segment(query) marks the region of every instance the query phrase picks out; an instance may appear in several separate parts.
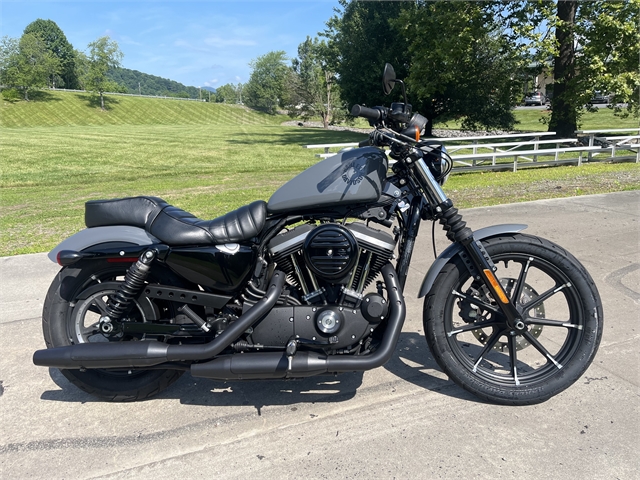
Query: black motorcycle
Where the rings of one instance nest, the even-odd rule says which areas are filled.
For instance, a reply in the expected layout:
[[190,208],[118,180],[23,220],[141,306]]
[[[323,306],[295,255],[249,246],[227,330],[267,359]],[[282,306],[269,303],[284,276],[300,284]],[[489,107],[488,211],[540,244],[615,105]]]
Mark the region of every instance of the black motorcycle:
[[424,327],[430,350],[444,372],[459,385],[483,399],[500,404],[519,405],[543,402],[573,384],[591,364],[601,339],[603,315],[599,294],[588,272],[571,254],[547,240],[519,233],[526,225],[499,225],[471,231],[442,189],[453,163],[442,144],[419,140],[427,121],[407,104],[404,85],[387,63],[383,77],[384,92],[389,95],[396,82],[402,86],[404,102],[392,103],[390,108],[353,106],[352,115],[367,118],[375,129],[359,148],[343,151],[312,166],[276,191],[267,203],[259,200],[213,220],[201,220],[152,196],[86,202],[85,229],[62,242],[48,256],[63,267],[51,285],[44,304],[43,327],[47,349],[36,351],[34,364],[57,368],[76,386],[103,399],[120,401],[145,399],[165,389],[187,370],[194,376],[220,380],[296,378],[368,370],[384,365],[393,355],[406,315],[403,291],[421,221],[438,219],[452,244],[434,260],[418,294],[424,298]]

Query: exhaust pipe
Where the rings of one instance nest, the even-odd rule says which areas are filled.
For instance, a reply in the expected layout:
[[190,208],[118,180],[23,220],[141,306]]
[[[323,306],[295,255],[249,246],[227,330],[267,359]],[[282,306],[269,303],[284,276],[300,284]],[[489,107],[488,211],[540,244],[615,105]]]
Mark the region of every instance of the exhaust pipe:
[[191,374],[195,377],[201,377],[220,380],[297,378],[317,375],[369,370],[384,365],[392,356],[404,323],[406,308],[396,272],[391,264],[386,264],[382,269],[382,274],[389,297],[389,322],[380,346],[373,354],[360,356],[334,355],[328,356],[310,352],[297,352],[291,359],[291,365],[289,369],[289,358],[281,353],[253,353],[241,355],[226,355],[205,363],[191,364]]
[[[352,371],[365,371],[384,365],[392,356],[404,323],[406,309],[397,273],[391,264],[386,264],[381,271],[388,294],[389,308],[388,325],[381,343],[377,350],[371,354],[359,356],[335,355],[326,356],[318,353],[299,351],[290,359],[281,353],[255,352],[242,355],[225,355],[204,363],[191,364],[192,376],[223,380],[295,378]],[[282,272],[275,271],[265,296],[220,335],[208,344],[200,345],[169,345],[155,341],[81,344],[36,351],[33,360],[36,365],[68,369],[93,368],[144,368],[171,362],[205,360],[215,357],[273,308],[282,290],[286,275]]]
[[78,344],[35,351],[33,358],[34,365],[67,369],[102,368],[130,368],[155,366],[168,362],[195,360],[203,360],[214,357],[220,353],[250,327],[258,321],[274,307],[280,295],[286,276],[283,272],[276,270],[270,282],[266,295],[211,342],[201,345],[170,345],[156,341],[93,343]]

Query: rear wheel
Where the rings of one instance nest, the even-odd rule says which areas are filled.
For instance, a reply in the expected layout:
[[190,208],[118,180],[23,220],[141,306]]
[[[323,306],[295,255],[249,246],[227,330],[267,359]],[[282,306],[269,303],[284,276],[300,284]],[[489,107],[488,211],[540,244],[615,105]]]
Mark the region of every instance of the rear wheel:
[[[137,341],[145,339],[143,335],[126,335],[117,331],[107,334],[100,330],[99,318],[106,314],[106,305],[108,300],[117,290],[118,284],[123,278],[129,264],[111,263],[104,261],[92,261],[64,268],[59,272],[49,289],[44,303],[43,314],[43,330],[46,346],[50,348],[82,343],[117,341]],[[131,401],[144,399],[156,394],[176,381],[183,372],[179,370],[110,370],[91,369],[83,371],[61,369],[61,373],[72,383],[83,390],[102,399],[110,401]],[[135,300],[126,314],[127,318],[136,322],[154,321],[160,318],[173,318],[172,304],[166,303],[144,302]],[[148,280],[151,283],[166,283],[172,281],[170,273],[157,270],[151,270]]]
[[454,382],[483,399],[496,403],[514,405],[535,404],[546,400],[570,386],[584,373],[594,358],[602,333],[602,304],[594,282],[581,264],[569,253],[549,241],[535,237],[519,234],[506,237],[495,237],[482,242],[498,269],[495,273],[507,293],[523,316],[526,328],[519,331],[508,326],[504,316],[484,285],[470,275],[460,258],[456,257],[444,267],[425,300],[424,319],[427,341],[438,363]]

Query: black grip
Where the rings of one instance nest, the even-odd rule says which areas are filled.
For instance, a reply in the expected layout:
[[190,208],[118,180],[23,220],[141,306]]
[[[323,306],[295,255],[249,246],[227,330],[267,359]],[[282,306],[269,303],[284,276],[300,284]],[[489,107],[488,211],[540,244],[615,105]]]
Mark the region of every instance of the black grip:
[[358,143],[358,147],[364,147],[369,146],[371,145],[371,141],[370,138],[368,138]]
[[374,108],[370,108],[355,104],[351,110],[351,115],[355,117],[362,117],[370,119],[376,121],[380,119],[382,114],[381,110]]

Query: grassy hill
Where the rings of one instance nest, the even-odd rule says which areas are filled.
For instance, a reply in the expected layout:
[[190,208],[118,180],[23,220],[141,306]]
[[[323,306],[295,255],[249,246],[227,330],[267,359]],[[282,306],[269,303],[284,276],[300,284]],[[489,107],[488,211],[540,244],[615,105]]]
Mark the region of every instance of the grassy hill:
[[[352,132],[281,126],[284,117],[268,115],[229,105],[135,97],[108,96],[108,111],[102,112],[91,95],[67,92],[41,92],[29,102],[0,99],[0,256],[46,251],[68,236],[83,228],[84,201],[95,199],[143,195],[155,195],[202,218],[213,218],[256,199],[268,199],[277,188],[302,170],[317,162],[313,152],[300,145],[361,141],[365,135]],[[478,173],[452,176],[445,187],[459,208],[552,197],[640,188],[640,164],[600,164],[519,171],[515,173]]]
[[272,125],[281,123],[286,117],[266,114],[250,110],[240,106],[191,101],[106,95],[106,111],[100,110],[98,98],[88,93],[49,91],[42,91],[32,94],[33,100],[28,102],[8,99],[3,94],[0,104],[0,127],[14,128],[19,127],[134,125],[227,125],[231,124],[250,125]]

